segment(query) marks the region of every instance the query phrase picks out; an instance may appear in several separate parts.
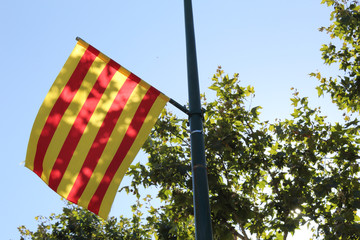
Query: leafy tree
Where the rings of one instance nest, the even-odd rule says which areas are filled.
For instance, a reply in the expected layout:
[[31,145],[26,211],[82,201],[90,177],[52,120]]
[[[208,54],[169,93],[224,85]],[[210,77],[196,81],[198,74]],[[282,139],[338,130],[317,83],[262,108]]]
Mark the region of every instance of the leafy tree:
[[126,218],[121,215],[119,219],[111,218],[106,221],[89,211],[70,203],[65,206],[62,213],[57,215],[53,214],[48,217],[37,217],[35,218],[39,223],[36,231],[32,231],[21,225],[18,229],[21,235],[21,239],[52,239],[87,240],[92,239],[97,240],[120,239],[132,240],[147,239],[151,239],[152,230],[147,225],[141,223],[141,217],[142,213],[138,209],[142,207],[139,201],[132,206],[133,214],[132,218]]
[[[203,95],[204,119],[204,130],[211,210],[213,224],[214,238],[223,240],[230,239],[286,239],[302,226],[311,225],[316,239],[360,239],[360,219],[357,212],[360,208],[359,155],[360,146],[359,123],[357,119],[346,119],[345,123],[328,123],[319,108],[311,108],[307,98],[302,96],[295,90],[291,99],[293,111],[289,119],[277,120],[273,123],[260,120],[260,106],[251,107],[251,99],[254,94],[253,86],[241,87],[237,73],[230,77],[219,67],[209,88],[216,92],[216,100],[208,101]],[[165,109],[142,149],[149,155],[147,164],[138,163],[130,167],[128,174],[134,178],[131,184],[122,189],[137,196],[138,202],[133,206],[134,216],[130,219],[121,217],[118,221],[114,219],[106,222],[76,207],[66,207],[63,214],[42,219],[36,232],[32,232],[24,227],[19,227],[23,237],[54,239],[59,236],[75,239],[105,239],[104,234],[119,234],[109,237],[115,239],[149,239],[153,236],[158,239],[194,239],[194,228],[190,152],[188,120],[179,118]],[[355,112],[359,110],[358,96],[353,93],[357,91],[358,57],[358,4],[354,1],[322,1],[334,7],[333,23],[330,27],[320,29],[329,32],[331,36],[347,43],[339,50],[332,44],[322,46],[324,62],[331,64],[337,61],[344,74],[339,81],[333,78],[323,78],[320,73],[312,73],[322,82],[318,89],[320,94],[328,92],[339,107]],[[157,196],[161,201],[161,207],[152,207],[149,198],[141,199],[141,187],[157,189]],[[145,202],[147,212],[141,209],[141,202]],[[86,224],[89,230],[85,233],[80,229],[85,229],[82,224]]]
[[[247,104],[255,90],[250,86],[240,87],[237,73],[231,79],[219,68],[213,78],[214,84],[209,88],[217,92],[217,100],[208,103],[204,101],[205,113],[204,119],[206,154],[214,235],[215,239],[250,239],[254,237],[261,239],[285,239],[302,225],[313,223],[317,225],[313,233],[320,239],[357,239],[360,234],[360,220],[356,213],[360,206],[360,195],[358,155],[359,151],[359,129],[357,119],[344,125],[337,123],[332,125],[325,122],[325,116],[321,116],[319,107],[311,110],[306,97],[299,97],[299,92],[294,92],[294,96],[291,100],[294,110],[290,119],[271,124],[259,120],[259,107],[248,108]],[[191,172],[190,168],[188,134],[186,126],[187,120],[177,118],[169,112],[162,115],[143,149],[150,155],[147,165],[136,164],[129,173],[135,178],[131,186],[137,195],[139,184],[145,187],[156,186],[159,190],[158,197],[163,200],[173,222],[179,224],[192,216]]]
[[359,66],[360,58],[360,7],[357,0],[323,0],[322,2],[334,7],[331,17],[332,24],[328,27],[324,27],[320,28],[320,31],[326,31],[335,42],[331,42],[323,45],[321,49],[324,62],[329,65],[338,65],[341,75],[341,76],[325,78],[319,73],[312,73],[311,75],[317,77],[321,83],[318,87],[319,95],[323,95],[325,92],[330,94],[333,100],[338,106],[341,109],[346,109],[352,112],[359,112],[360,108],[360,100],[359,96],[360,92],[360,70]]

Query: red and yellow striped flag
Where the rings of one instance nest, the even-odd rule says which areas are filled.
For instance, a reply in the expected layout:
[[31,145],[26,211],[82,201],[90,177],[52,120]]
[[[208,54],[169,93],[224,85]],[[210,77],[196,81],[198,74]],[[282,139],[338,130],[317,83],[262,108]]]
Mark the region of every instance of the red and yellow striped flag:
[[120,183],[125,173],[149,134],[159,115],[169,98],[94,48],[83,41],[79,40],[51,88],[42,105],[35,120],[31,133],[26,156],[25,166],[35,173],[58,194],[70,201],[88,209],[106,220]]

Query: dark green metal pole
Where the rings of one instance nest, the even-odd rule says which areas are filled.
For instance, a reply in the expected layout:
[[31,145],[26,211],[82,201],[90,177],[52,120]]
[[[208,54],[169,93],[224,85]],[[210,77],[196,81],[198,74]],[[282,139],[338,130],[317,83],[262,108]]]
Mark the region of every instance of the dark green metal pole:
[[202,115],[198,75],[195,39],[193,19],[192,6],[191,0],[184,0],[185,20],[186,41],[187,57],[188,81],[189,107],[189,117],[191,136],[191,149],[192,169],[193,195],[195,222],[196,240],[209,240],[213,239],[212,234],[211,218],[210,213],[208,184],[206,163],[205,154]]

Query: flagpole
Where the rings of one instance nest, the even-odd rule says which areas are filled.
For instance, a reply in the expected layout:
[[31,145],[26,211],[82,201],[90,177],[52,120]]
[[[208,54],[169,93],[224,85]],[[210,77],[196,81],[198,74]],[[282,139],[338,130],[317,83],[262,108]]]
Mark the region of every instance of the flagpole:
[[181,105],[177,102],[171,98],[170,97],[169,103],[171,104],[186,114],[189,115],[189,110],[185,107],[187,106],[183,106]]
[[209,240],[213,239],[212,234],[211,218],[210,214],[209,195],[207,173],[204,142],[203,127],[203,115],[201,105],[198,74],[195,39],[193,19],[192,4],[191,0],[184,0],[185,25],[186,39],[188,85],[189,105],[189,117],[190,129],[192,170],[193,194],[194,211],[195,221],[195,230],[196,240]]

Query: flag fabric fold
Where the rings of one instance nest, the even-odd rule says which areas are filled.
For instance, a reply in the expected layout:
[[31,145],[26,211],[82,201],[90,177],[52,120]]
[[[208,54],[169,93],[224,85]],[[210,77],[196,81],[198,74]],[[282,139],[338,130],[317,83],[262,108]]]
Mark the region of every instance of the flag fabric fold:
[[25,166],[35,173],[52,189],[66,199],[93,212],[103,218],[107,218],[120,183],[128,168],[148,136],[159,115],[169,98],[112,60],[84,41],[78,40],[77,44],[57,77],[39,110],[30,135],[26,157]]

